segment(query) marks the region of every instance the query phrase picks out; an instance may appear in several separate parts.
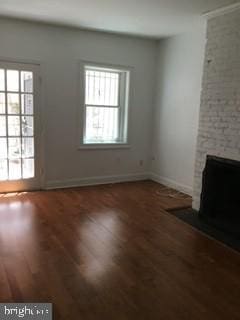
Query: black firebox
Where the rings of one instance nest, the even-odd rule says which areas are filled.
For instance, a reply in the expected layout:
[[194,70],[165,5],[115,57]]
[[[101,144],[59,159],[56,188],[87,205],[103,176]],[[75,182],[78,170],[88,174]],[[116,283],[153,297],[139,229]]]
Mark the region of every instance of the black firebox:
[[240,162],[234,160],[226,159],[214,156],[208,155],[205,168],[203,172],[201,200],[200,206],[199,217],[208,223],[226,232],[236,234],[234,235],[240,236]]

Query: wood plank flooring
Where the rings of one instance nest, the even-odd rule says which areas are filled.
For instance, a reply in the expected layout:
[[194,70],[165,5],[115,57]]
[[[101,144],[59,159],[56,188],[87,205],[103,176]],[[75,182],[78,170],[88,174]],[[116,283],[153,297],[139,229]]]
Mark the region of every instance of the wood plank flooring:
[[151,181],[140,182],[17,194],[0,195],[0,302],[52,302],[54,306],[54,320],[131,320],[135,319],[144,320],[190,320],[229,320],[240,319],[240,255],[227,247],[205,236],[165,211],[169,208],[190,206],[191,199]]

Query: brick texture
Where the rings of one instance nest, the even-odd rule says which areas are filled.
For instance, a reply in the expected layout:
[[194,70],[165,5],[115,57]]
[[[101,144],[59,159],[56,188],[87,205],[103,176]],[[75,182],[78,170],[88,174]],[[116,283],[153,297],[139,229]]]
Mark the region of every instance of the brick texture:
[[240,10],[237,11],[217,17],[213,18],[208,21],[207,34],[207,40],[202,87],[199,127],[197,146],[195,169],[195,174],[193,198],[193,208],[199,209],[200,199],[202,174],[205,164],[207,154],[215,155],[236,160],[240,160]]

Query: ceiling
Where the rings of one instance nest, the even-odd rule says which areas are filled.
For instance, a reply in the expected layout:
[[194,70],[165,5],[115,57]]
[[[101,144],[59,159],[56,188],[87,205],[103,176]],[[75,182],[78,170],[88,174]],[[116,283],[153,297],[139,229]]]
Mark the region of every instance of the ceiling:
[[200,17],[203,13],[210,11],[239,2],[235,0],[39,0],[0,0],[0,15],[9,17],[20,18],[31,20],[98,30],[144,36],[158,38],[173,35],[182,32],[188,28],[192,28],[193,24],[199,23]]

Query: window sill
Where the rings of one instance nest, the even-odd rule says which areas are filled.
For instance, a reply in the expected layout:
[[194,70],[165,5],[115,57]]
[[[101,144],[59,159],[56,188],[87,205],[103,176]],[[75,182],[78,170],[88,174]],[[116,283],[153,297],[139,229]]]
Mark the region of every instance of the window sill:
[[87,150],[104,149],[129,149],[132,147],[129,144],[125,143],[83,143],[85,144],[81,144],[78,149],[81,150]]

